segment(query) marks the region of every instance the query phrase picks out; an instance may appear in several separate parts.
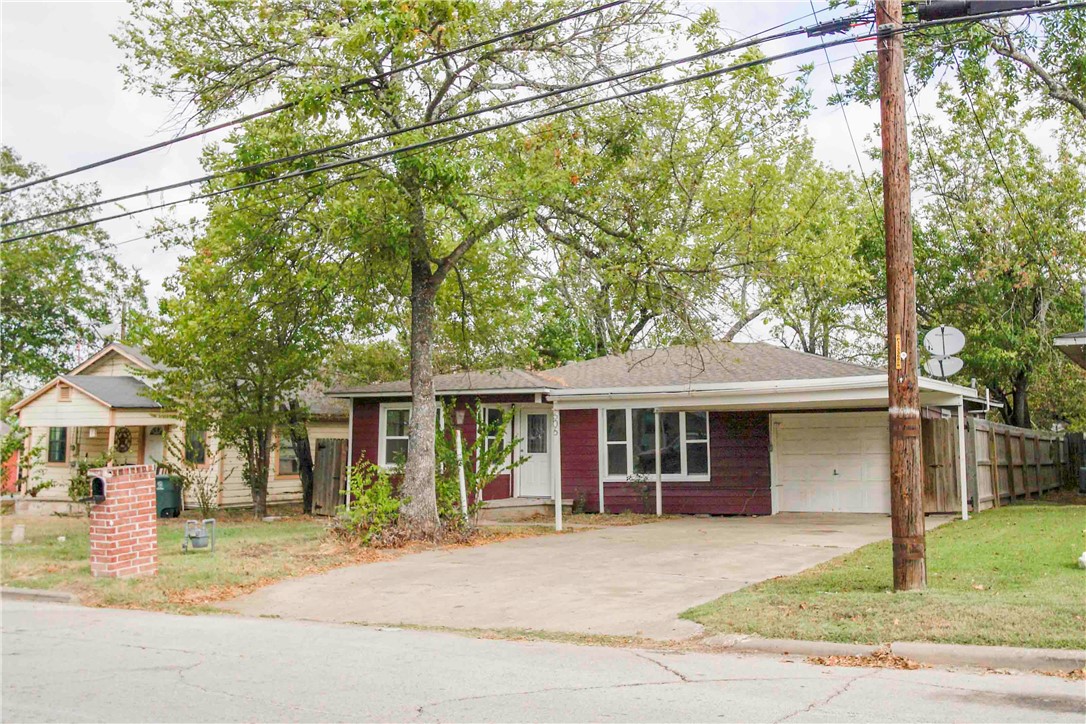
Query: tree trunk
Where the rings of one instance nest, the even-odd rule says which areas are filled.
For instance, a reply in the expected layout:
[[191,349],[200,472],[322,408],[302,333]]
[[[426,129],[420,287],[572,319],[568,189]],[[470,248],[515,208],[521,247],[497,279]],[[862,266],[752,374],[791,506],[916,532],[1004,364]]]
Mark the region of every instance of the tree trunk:
[[401,513],[402,522],[414,536],[433,538],[437,536],[440,524],[436,499],[435,476],[435,442],[436,404],[433,381],[432,340],[436,292],[432,284],[429,262],[422,260],[412,261],[410,364],[410,375],[412,406],[408,434],[408,451],[402,489],[405,500]]
[[299,464],[299,474],[303,496],[303,511],[307,514],[312,514],[313,510],[314,471],[312,453],[307,426],[305,420],[305,413],[298,401],[293,401],[287,404],[289,415],[289,432],[291,443]]
[[246,464],[243,476],[250,488],[253,507],[254,517],[263,519],[267,514],[267,491],[270,463],[271,428],[256,428],[251,430],[249,434],[246,455]]
[[1011,423],[1019,427],[1032,428],[1028,399],[1028,393],[1029,381],[1026,372],[1019,372],[1014,379],[1013,398],[1013,421]]

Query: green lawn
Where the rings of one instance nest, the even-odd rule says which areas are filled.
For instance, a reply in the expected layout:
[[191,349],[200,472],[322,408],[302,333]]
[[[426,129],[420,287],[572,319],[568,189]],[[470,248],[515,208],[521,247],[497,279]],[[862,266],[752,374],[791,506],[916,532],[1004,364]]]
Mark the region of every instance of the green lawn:
[[1086,546],[1086,506],[1035,505],[1011,506],[982,512],[967,522],[957,521],[944,525],[927,535],[928,589],[922,592],[892,593],[890,541],[869,545],[797,575],[769,580],[689,610],[683,617],[703,624],[710,632],[752,634],[765,637],[867,643],[914,641],[1061,648],[1086,648],[1086,574],[1075,562]]

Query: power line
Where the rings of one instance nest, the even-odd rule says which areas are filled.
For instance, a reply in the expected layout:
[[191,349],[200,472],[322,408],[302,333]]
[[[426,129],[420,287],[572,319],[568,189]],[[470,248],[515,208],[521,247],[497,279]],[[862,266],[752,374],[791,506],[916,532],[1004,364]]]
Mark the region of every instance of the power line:
[[826,47],[833,47],[873,39],[874,35],[864,37],[848,37],[820,45],[808,46],[799,49],[736,64],[615,94],[570,105],[561,106],[525,116],[520,116],[498,123],[367,155],[339,160],[269,178],[195,195],[186,199],[170,201],[140,209],[76,223],[53,229],[29,233],[2,240],[3,244],[53,233],[57,233],[158,209],[171,205],[216,197],[223,194],[317,173],[355,164],[384,159],[405,152],[453,143],[485,133],[593,106],[602,103],[632,97],[673,87],[698,80],[703,80],[805,54]]
[[[481,48],[499,42],[546,29],[565,22],[626,4],[631,0],[613,0],[606,3],[569,14],[525,28],[515,30],[461,47],[441,52],[374,75],[356,79],[334,89],[334,93],[343,93],[363,85],[372,84],[395,75],[453,56]],[[139,155],[250,121],[298,106],[300,100],[277,104],[259,111],[193,131],[159,142],[62,172],[57,173],[0,190],[0,195],[27,188]]]
[[[880,216],[871,189],[868,179],[864,171],[861,158],[846,110],[842,104],[840,107],[843,119],[845,123],[849,139],[853,148],[857,163],[857,167],[862,179],[865,191],[873,212],[873,218],[877,221]],[[840,91],[827,48],[823,47],[831,78],[836,94],[840,98]],[[817,23],[817,12],[814,5],[814,0],[809,0],[814,17]]]
[[[721,75],[743,69],[766,64],[808,53],[816,50],[874,39],[882,35],[913,32],[919,29],[918,23],[885,32],[881,31],[864,36],[854,36],[778,54],[628,91],[618,94],[515,118],[506,121],[371,154],[327,163],[274,177],[205,193],[128,212],[1,240],[2,244],[69,230],[150,211],[177,204],[215,197],[223,194],[351,165],[395,156],[405,152],[453,143],[485,133],[615,100],[631,97]],[[1025,12],[1043,12],[1064,9],[1064,6],[1050,6]],[[956,22],[973,22],[977,17],[956,20]],[[1086,2],[1065,6],[1070,7],[1086,6]],[[589,83],[567,89],[571,90],[597,83]],[[735,49],[734,45],[717,51]]]
[[250,173],[276,165],[290,162],[404,134],[469,119],[482,115],[548,99],[570,92],[631,79],[677,66],[695,62],[756,45],[806,33],[808,28],[800,28],[761,38],[756,37],[768,31],[762,31],[725,46],[617,74],[510,100],[443,118],[336,143],[244,166],[203,175],[199,177],[83,204],[2,223],[0,229],[63,214],[72,213],[204,183],[235,174]]

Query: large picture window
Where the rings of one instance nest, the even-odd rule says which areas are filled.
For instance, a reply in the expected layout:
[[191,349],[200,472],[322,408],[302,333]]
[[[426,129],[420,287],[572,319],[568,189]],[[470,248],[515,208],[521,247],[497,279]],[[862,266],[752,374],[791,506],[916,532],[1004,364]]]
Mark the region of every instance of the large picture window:
[[[603,474],[606,479],[624,479],[631,474],[654,476],[656,471],[655,411],[649,408],[604,409],[602,418],[603,436]],[[662,412],[660,416],[660,458],[661,472],[665,479],[708,479],[708,421],[706,412]]]
[[411,410],[409,404],[399,406],[382,406],[381,413],[380,463],[385,466],[396,466],[403,465],[406,461],[408,450],[408,432]]
[[51,463],[62,463],[66,462],[67,454],[67,428],[63,427],[50,427],[49,431],[48,450],[48,455],[47,460]]

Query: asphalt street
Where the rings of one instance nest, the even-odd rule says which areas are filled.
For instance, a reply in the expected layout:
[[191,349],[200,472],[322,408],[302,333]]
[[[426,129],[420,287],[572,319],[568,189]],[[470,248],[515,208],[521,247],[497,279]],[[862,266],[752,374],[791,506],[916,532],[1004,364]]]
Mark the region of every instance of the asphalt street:
[[1082,722],[1086,713],[1086,687],[1081,683],[1028,673],[1015,675],[929,669],[914,671],[826,667],[764,655],[665,653],[656,651],[478,639],[444,633],[232,616],[181,616],[8,600],[2,605],[2,717],[4,722],[45,721],[687,721],[832,722],[873,721]]

